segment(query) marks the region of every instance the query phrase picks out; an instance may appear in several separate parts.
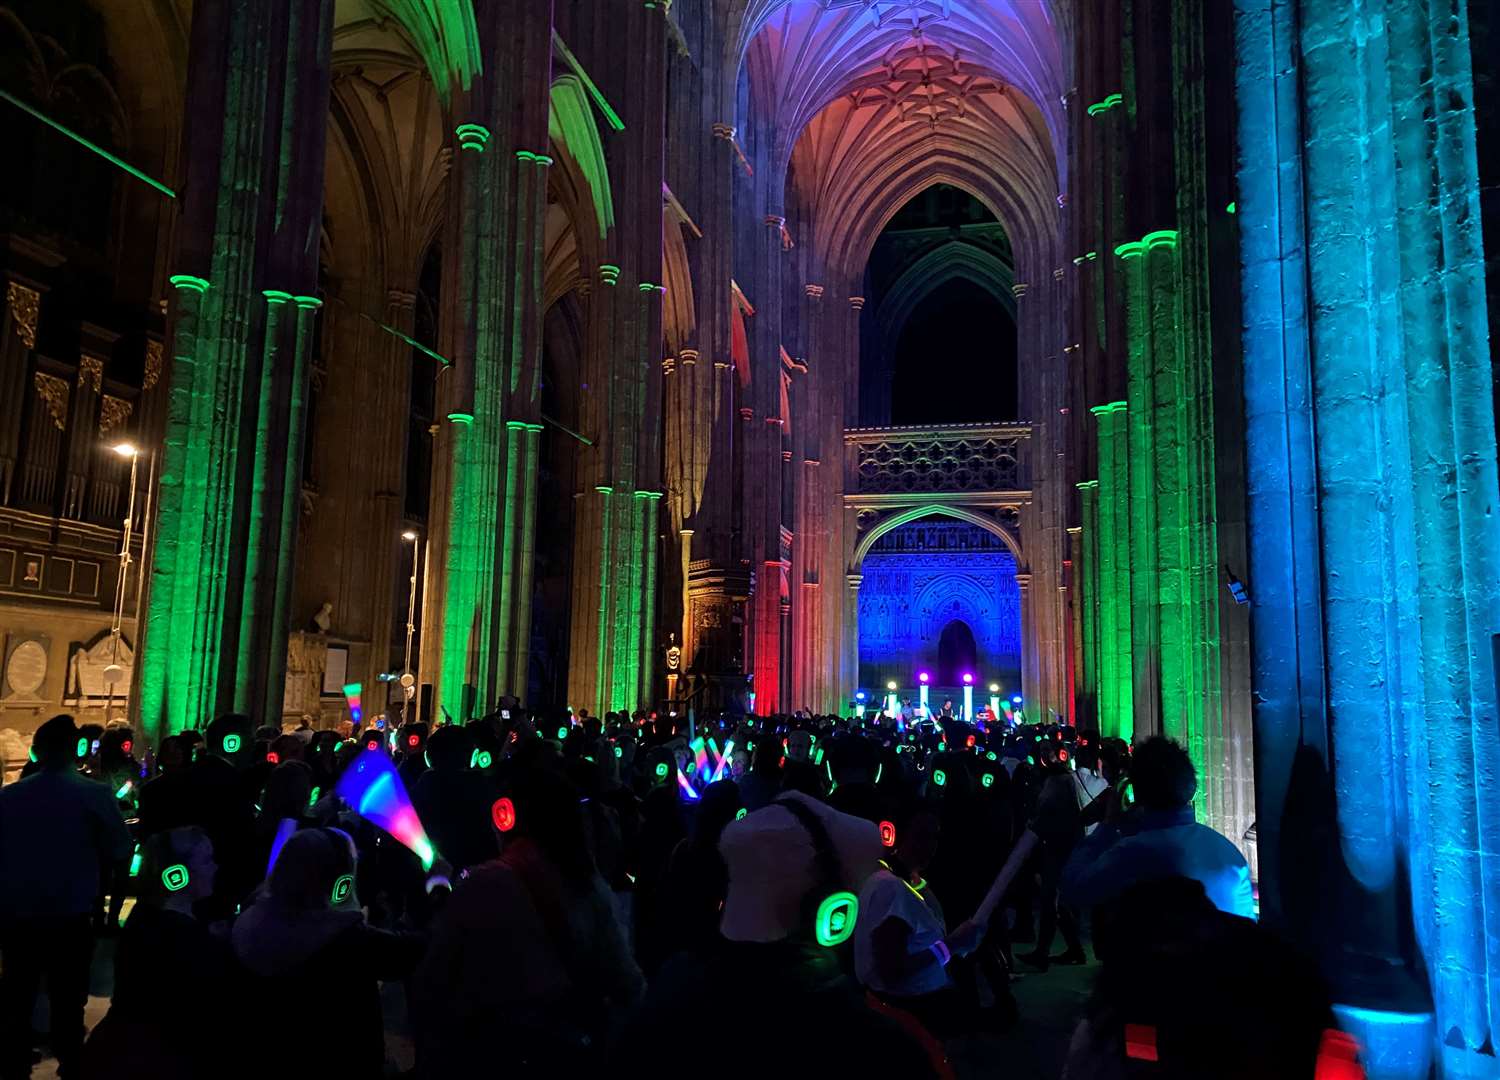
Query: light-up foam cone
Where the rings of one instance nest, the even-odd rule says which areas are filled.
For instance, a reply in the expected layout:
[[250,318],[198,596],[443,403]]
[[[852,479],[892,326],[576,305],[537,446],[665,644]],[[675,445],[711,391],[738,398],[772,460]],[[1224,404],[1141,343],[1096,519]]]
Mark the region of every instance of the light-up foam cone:
[[362,683],[351,683],[343,685],[343,692],[352,716],[354,726],[357,730],[362,722],[362,707],[361,703]]
[[431,869],[436,853],[411,803],[400,778],[391,762],[380,751],[364,750],[348,768],[337,783],[336,792],[359,816],[381,828],[419,857],[425,869]]

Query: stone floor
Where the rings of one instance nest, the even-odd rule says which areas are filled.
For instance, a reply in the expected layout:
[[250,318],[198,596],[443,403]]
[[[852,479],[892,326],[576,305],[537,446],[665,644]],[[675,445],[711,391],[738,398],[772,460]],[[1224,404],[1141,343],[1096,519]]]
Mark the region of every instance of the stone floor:
[[[1058,967],[1045,974],[1025,974],[1012,985],[1022,1022],[1004,1035],[955,1040],[949,1047],[951,1061],[959,1079],[1002,1076],[1009,1080],[1057,1080],[1060,1074],[1069,1037],[1087,1001],[1097,969],[1093,964],[1083,967]],[[107,1012],[113,959],[113,942],[105,939],[96,951],[91,992],[85,1020],[91,1029]],[[413,1066],[411,1040],[391,1022],[387,1042],[393,1076]],[[394,1020],[404,1015],[400,987],[389,986],[385,995],[386,1014]],[[33,1073],[35,1080],[56,1080],[56,1060],[47,1058]]]

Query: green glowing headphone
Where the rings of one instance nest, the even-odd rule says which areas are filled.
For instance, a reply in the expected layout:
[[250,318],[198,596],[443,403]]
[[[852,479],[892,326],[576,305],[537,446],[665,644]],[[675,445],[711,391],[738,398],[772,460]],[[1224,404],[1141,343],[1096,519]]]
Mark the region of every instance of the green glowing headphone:
[[826,827],[816,814],[793,798],[776,799],[775,804],[788,811],[803,827],[813,842],[814,852],[814,870],[817,883],[807,896],[808,917],[803,922],[811,924],[816,941],[824,947],[835,947],[847,941],[854,933],[859,904],[856,894],[839,887],[842,879],[838,857]]
[[187,887],[191,878],[185,865],[178,863],[167,867],[162,871],[161,880],[164,888],[169,892],[178,892]]
[[337,905],[345,901],[352,891],[354,884],[354,877],[350,874],[343,874],[336,879],[330,894],[330,900],[333,905]]
[[223,736],[222,745],[223,751],[227,754],[233,754],[238,752],[241,746],[242,741],[241,736],[237,733],[230,733]]

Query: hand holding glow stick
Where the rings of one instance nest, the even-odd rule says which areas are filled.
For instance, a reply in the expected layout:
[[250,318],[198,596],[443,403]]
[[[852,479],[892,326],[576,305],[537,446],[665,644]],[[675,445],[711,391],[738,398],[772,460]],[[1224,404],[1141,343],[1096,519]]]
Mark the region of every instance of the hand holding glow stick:
[[352,762],[338,781],[335,791],[359,816],[381,828],[419,857],[425,870],[430,870],[436,858],[436,853],[412,805],[399,776],[391,762],[380,751],[366,749]]
[[971,921],[987,927],[989,920],[1015,878],[1040,841],[1038,835],[1033,831],[1028,829],[1016,844],[1007,860],[980,905]]

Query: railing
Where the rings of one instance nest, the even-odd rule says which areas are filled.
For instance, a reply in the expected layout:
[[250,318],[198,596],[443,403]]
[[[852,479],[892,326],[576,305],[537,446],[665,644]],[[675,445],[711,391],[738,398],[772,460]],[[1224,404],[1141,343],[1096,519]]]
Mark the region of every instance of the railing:
[[893,494],[934,492],[1016,491],[1029,489],[1029,469],[1025,458],[1031,430],[1027,423],[847,429],[844,443],[853,450],[854,491],[860,494]]

